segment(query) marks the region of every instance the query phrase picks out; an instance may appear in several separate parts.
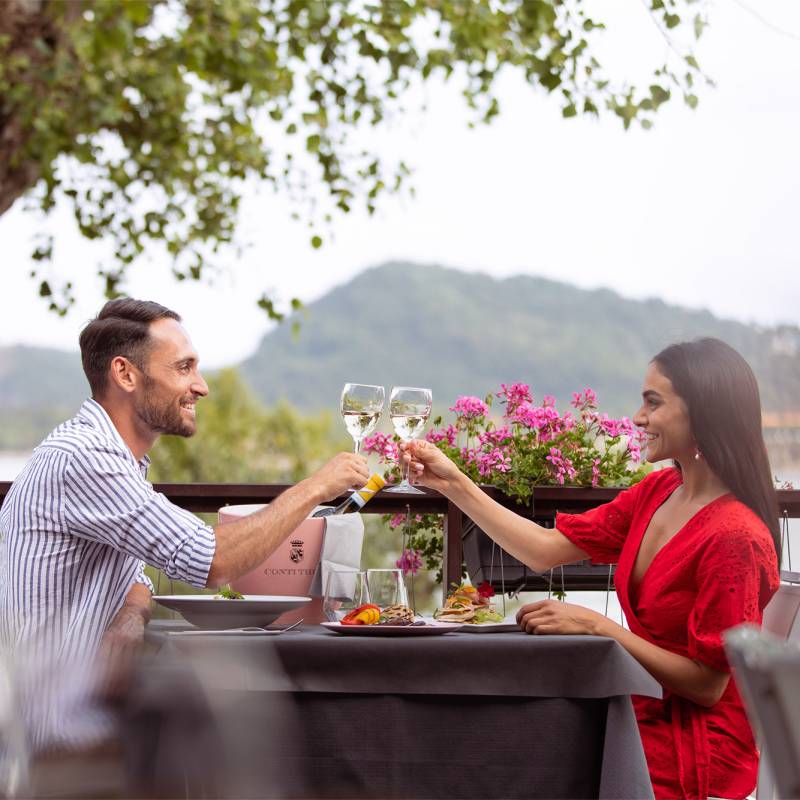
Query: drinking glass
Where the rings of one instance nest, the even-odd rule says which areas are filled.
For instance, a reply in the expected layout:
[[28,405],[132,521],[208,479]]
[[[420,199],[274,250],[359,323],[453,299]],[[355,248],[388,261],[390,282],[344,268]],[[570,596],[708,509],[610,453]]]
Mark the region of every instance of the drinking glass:
[[[405,387],[392,387],[390,398],[390,417],[396,433],[403,441],[407,442],[418,437],[422,432],[432,409],[432,393],[429,388]],[[403,480],[398,486],[383,490],[387,492],[399,492],[415,494],[424,494],[419,490],[413,487],[408,480],[408,466],[403,467]]]
[[385,396],[384,386],[365,385],[354,383],[346,383],[342,391],[340,406],[345,425],[354,442],[354,452],[359,453],[361,441],[375,429],[383,407]]
[[358,570],[331,570],[328,575],[323,602],[323,614],[329,622],[339,622],[346,614],[363,605],[371,602],[368,581],[366,572]]
[[399,605],[409,606],[408,596],[401,569],[368,569],[367,574],[367,580],[371,601],[379,606],[382,610],[390,606]]

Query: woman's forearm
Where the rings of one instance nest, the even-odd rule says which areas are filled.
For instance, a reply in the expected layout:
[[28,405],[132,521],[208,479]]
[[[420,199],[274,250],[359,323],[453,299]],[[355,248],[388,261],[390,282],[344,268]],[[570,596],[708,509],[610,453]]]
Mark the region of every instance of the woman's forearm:
[[730,675],[699,663],[691,659],[664,649],[640,637],[607,618],[603,617],[598,622],[596,633],[614,638],[657,680],[667,689],[702,706],[711,707],[719,700],[728,684]]
[[492,499],[465,475],[461,475],[450,483],[443,493],[507,552],[538,572],[543,572],[561,564],[571,563],[588,557],[586,553],[571,542],[557,530],[545,528],[502,506]]

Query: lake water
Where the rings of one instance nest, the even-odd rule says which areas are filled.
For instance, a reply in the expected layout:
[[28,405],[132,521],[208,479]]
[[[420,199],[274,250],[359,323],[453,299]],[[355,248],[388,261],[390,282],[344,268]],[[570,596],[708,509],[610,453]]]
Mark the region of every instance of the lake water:
[[0,481],[11,481],[16,477],[30,456],[30,452],[18,452],[0,451]]

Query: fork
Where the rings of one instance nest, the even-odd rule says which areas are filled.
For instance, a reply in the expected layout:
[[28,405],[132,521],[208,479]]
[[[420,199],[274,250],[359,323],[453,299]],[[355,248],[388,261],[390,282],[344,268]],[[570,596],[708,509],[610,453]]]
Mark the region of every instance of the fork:
[[171,632],[170,635],[232,635],[238,633],[261,633],[267,635],[276,635],[284,633],[297,627],[304,621],[301,619],[296,622],[282,629],[273,629],[256,626],[219,630],[192,630]]

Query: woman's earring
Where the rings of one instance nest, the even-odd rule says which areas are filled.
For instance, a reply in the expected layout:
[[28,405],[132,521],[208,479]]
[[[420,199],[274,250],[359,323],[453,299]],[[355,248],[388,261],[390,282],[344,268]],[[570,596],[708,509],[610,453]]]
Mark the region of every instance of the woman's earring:
[[694,460],[696,461],[700,461],[702,457],[702,453],[698,450],[697,449],[694,455]]

